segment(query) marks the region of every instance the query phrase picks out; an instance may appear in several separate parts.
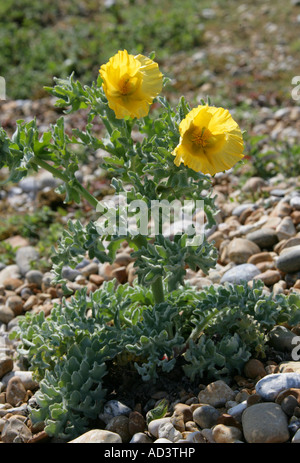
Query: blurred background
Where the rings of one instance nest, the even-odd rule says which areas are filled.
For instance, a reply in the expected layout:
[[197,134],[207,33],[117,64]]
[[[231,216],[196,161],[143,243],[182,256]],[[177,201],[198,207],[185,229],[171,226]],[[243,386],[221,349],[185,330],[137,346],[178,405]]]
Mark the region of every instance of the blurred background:
[[6,80],[8,99],[36,99],[44,96],[43,86],[52,84],[53,76],[66,77],[72,72],[86,85],[96,79],[99,67],[120,49],[126,48],[131,54],[156,52],[156,58],[165,73],[172,77],[172,91],[197,96],[209,94],[224,104],[241,105],[280,105],[291,100],[291,77],[300,74],[299,60],[300,54],[300,1],[290,0],[241,1],[236,0],[52,0],[8,0],[0,2],[0,73]]

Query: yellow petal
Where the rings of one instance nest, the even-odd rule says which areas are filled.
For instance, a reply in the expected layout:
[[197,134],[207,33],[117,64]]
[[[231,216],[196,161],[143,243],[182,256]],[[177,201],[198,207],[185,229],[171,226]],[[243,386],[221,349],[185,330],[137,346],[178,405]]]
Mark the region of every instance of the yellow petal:
[[194,170],[206,174],[214,175],[218,172],[230,169],[234,165],[243,157],[244,144],[241,131],[238,125],[233,119],[228,110],[221,108],[217,108],[206,105],[192,109],[181,123],[179,129],[181,137],[178,145],[175,149],[173,153],[175,157],[174,163],[178,166],[182,163]]
[[117,118],[123,118],[127,116],[140,118],[147,115],[154,98],[159,94],[162,88],[162,76],[157,63],[142,55],[132,56],[125,50],[119,52],[109,60],[109,62],[102,66],[99,71],[103,82],[103,89],[108,101],[109,107],[114,110]]

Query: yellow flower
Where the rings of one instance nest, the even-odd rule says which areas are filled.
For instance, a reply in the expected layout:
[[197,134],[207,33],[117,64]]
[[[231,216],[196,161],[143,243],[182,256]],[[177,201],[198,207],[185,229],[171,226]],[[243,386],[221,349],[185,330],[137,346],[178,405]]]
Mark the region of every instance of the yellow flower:
[[195,171],[212,175],[229,169],[235,165],[243,156],[244,145],[241,131],[238,125],[233,119],[228,110],[207,105],[203,106],[202,105],[191,110],[179,125],[180,141],[172,154],[176,157],[174,161],[177,166],[183,163]]
[[111,58],[108,63],[102,65],[99,71],[101,77],[103,81],[103,88],[108,101],[109,107],[113,109],[117,118],[121,119],[127,116],[139,118],[146,116],[152,103],[154,98],[161,92],[162,86],[162,76],[157,63],[142,55],[133,56],[125,50],[119,52]]

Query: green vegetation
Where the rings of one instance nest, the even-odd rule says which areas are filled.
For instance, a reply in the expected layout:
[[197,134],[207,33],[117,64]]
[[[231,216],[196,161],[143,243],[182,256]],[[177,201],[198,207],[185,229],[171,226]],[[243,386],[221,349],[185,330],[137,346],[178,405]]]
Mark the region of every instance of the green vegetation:
[[276,324],[287,323],[291,327],[300,322],[300,300],[298,295],[267,297],[263,294],[263,283],[257,282],[251,290],[247,284],[216,288],[212,286],[204,291],[187,288],[166,293],[166,302],[155,305],[151,291],[140,285],[132,287],[127,284],[116,286],[116,281],[109,281],[87,297],[86,288],[79,291],[68,301],[55,305],[46,320],[43,311],[35,315],[28,313],[20,321],[21,331],[17,334],[21,339],[19,354],[29,361],[30,368],[41,382],[37,397],[40,408],[32,410],[32,420],[36,422],[45,421],[47,433],[67,440],[86,431],[91,420],[96,418],[105,399],[105,376],[121,374],[122,368],[135,369],[144,381],[155,381],[158,376],[178,368],[193,381],[218,378],[226,381],[235,374],[240,374],[245,363],[251,356],[264,358],[268,348],[268,333]]

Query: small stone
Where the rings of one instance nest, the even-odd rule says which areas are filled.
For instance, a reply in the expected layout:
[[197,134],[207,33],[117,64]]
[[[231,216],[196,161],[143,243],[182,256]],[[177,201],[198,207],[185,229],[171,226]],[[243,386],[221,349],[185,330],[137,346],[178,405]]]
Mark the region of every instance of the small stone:
[[7,386],[6,393],[6,398],[7,402],[11,404],[13,406],[17,406],[20,402],[24,402],[26,397],[27,397],[27,392],[20,378],[18,377],[12,377],[9,381]]
[[205,389],[199,392],[198,397],[199,403],[211,405],[214,407],[223,407],[228,400],[233,400],[235,396],[234,391],[222,380],[218,380],[207,385]]
[[6,290],[9,290],[14,291],[18,288],[23,285],[23,281],[19,279],[15,278],[7,278],[3,281],[3,285]]
[[272,286],[276,283],[281,279],[281,275],[278,270],[273,270],[269,269],[271,270],[266,270],[266,271],[257,275],[252,279],[256,280],[260,280],[267,286]]
[[240,421],[243,413],[244,411],[247,407],[247,400],[244,400],[244,401],[232,407],[227,410],[227,414],[231,415],[234,419]]
[[114,262],[120,266],[123,267],[123,266],[127,267],[127,265],[133,261],[133,258],[128,253],[124,252],[121,252],[116,254]]
[[262,187],[266,186],[267,184],[264,179],[263,179],[259,177],[252,177],[247,180],[242,189],[245,192],[255,192],[260,191]]
[[40,288],[43,280],[43,273],[37,270],[30,270],[30,271],[26,273],[25,277],[30,285],[31,284],[37,285],[38,288]]
[[247,407],[262,402],[262,397],[258,394],[254,394],[250,395],[247,399]]
[[21,297],[17,296],[9,296],[6,301],[6,306],[12,310],[15,315],[15,316],[20,315],[23,311],[23,301]]
[[279,405],[272,402],[266,403],[259,403],[247,408],[244,412],[242,416],[243,433],[247,443],[283,443],[289,440],[289,434],[287,417]]
[[197,431],[189,432],[184,432],[183,434],[183,438],[175,442],[177,443],[205,443],[206,441],[202,434],[198,429]]
[[294,411],[298,404],[297,398],[293,395],[288,395],[282,400],[281,404],[280,404],[282,409],[287,416],[290,417],[294,414]]
[[277,226],[276,230],[278,238],[279,241],[293,237],[296,233],[296,231],[292,218],[289,216],[287,216],[282,219],[281,223]]
[[212,434],[213,438],[216,443],[232,443],[238,440],[242,440],[242,434],[241,430],[235,427],[231,426],[227,426],[223,424],[218,424],[214,426],[212,430]]
[[70,441],[68,442],[71,443],[107,443],[112,444],[110,443],[117,444],[122,443],[122,439],[121,439],[120,435],[110,431],[101,429],[93,429]]
[[295,334],[287,328],[283,326],[279,325],[276,325],[275,327],[270,330],[269,335],[269,342],[268,340],[269,345],[278,350],[282,352],[286,352],[286,351],[290,352],[294,349],[295,345],[294,342]]
[[117,400],[110,400],[105,403],[105,404],[103,408],[103,412],[99,414],[99,418],[107,424],[112,418],[121,415],[125,415],[130,416],[128,415],[132,412],[131,408],[130,408],[121,402]]
[[174,411],[178,412],[183,414],[183,418],[185,423],[192,420],[193,413],[189,405],[181,403],[177,403],[174,407]]
[[159,427],[166,423],[169,423],[171,419],[171,417],[163,417],[165,418],[161,418],[150,421],[150,422],[148,425],[148,430],[154,437],[158,438],[158,433]]
[[91,274],[89,277],[89,281],[97,286],[101,286],[102,284],[105,280],[102,276],[94,274]]
[[266,372],[263,363],[259,360],[254,358],[247,361],[244,367],[244,372],[246,377],[252,379],[254,379],[258,377],[262,377],[266,375]]
[[290,201],[290,203],[291,207],[295,209],[296,210],[300,211],[300,196],[297,195],[297,196],[292,197]]
[[176,429],[180,432],[186,431],[185,430],[185,424],[184,420],[183,413],[175,410],[171,418],[171,421],[170,421],[175,428]]
[[131,436],[138,433],[142,433],[146,428],[146,422],[142,414],[137,411],[131,411],[129,415],[129,421],[128,426],[129,432]]
[[16,377],[16,376],[20,378],[26,390],[30,390],[33,391],[37,389],[39,385],[39,383],[34,379],[33,378],[33,372],[31,371],[14,370],[9,372],[8,372],[1,380],[3,384],[7,387],[9,381],[12,377]]
[[23,421],[14,416],[7,419],[2,430],[1,437],[2,442],[7,443],[24,443],[28,442],[32,438],[32,434],[28,427],[27,427]]
[[31,295],[26,301],[23,306],[23,310],[26,311],[28,311],[32,309],[34,305],[36,305],[38,302],[38,300],[36,296],[35,295]]
[[220,417],[220,413],[216,408],[211,405],[208,405],[204,404],[194,410],[193,415],[193,421],[201,428],[210,428],[216,424],[219,417]]
[[264,227],[258,230],[256,230],[247,234],[246,238],[258,245],[261,250],[268,249],[272,249],[275,244],[279,241],[278,238],[276,231],[273,229]]
[[98,274],[99,270],[99,264],[95,262],[92,262],[90,263],[84,267],[80,269],[81,274],[86,277],[88,277],[93,274]]
[[243,281],[249,281],[253,279],[256,275],[260,274],[259,270],[255,265],[246,263],[244,264],[236,265],[236,266],[225,272],[220,281],[221,284],[226,282],[234,284],[239,284]]
[[291,441],[291,443],[300,443],[300,429],[298,429],[294,435]]
[[129,420],[128,416],[122,415],[121,415],[113,417],[106,425],[106,430],[113,432],[117,434],[121,437],[123,443],[127,443],[131,440],[131,435],[129,431]]
[[279,365],[279,372],[281,373],[292,372],[296,372],[300,374],[300,362],[298,361],[284,361],[286,362],[281,362]]
[[5,289],[9,289],[13,290],[17,288],[16,287],[8,286],[8,284],[9,280],[13,281],[14,284],[16,282],[12,280],[17,280],[20,282],[19,286],[24,283],[23,282],[20,278],[20,272],[19,268],[16,264],[12,264],[7,266],[3,269],[0,272],[0,285],[4,284],[5,288]]
[[260,248],[256,244],[249,240],[242,238],[234,238],[230,243],[228,247],[228,253],[230,260],[237,264],[242,264],[246,263],[251,256],[260,252]]
[[5,355],[1,355],[0,358],[0,379],[13,369],[13,360],[12,358]]
[[276,267],[281,271],[285,273],[294,273],[300,271],[300,246],[295,246],[288,248],[282,252],[276,261]]
[[185,424],[185,430],[188,431],[193,432],[198,431],[198,428],[195,422],[193,421],[187,421]]
[[256,265],[263,262],[273,262],[273,257],[271,253],[269,252],[260,252],[258,253],[253,255],[248,259],[248,263],[253,263],[251,264]]
[[69,281],[74,282],[77,276],[82,274],[81,273],[79,270],[74,269],[69,266],[65,266],[62,268],[62,272],[61,274],[63,279],[65,279]]
[[167,422],[158,427],[158,437],[168,439],[172,442],[176,442],[178,440],[182,438],[182,433],[177,430],[172,424],[171,422]]
[[300,388],[300,373],[289,372],[287,373],[280,373],[267,375],[263,378],[258,381],[255,386],[256,392],[266,401],[271,401],[275,400],[278,394],[282,391],[286,389],[293,388]]
[[16,253],[16,264],[18,265],[21,275],[24,275],[31,270],[32,263],[35,263],[39,258],[39,254],[35,248],[31,246],[25,246],[23,247],[18,249]]
[[242,427],[240,422],[231,415],[227,413],[222,413],[224,414],[220,415],[218,419],[216,424],[222,424],[226,426],[235,427],[241,430],[242,432]]
[[14,313],[10,308],[6,306],[0,305],[0,322],[7,324],[14,318],[15,318],[15,314]]
[[129,443],[138,443],[136,444],[143,443],[151,443],[153,442],[151,438],[145,434],[141,432],[134,434],[131,439]]

